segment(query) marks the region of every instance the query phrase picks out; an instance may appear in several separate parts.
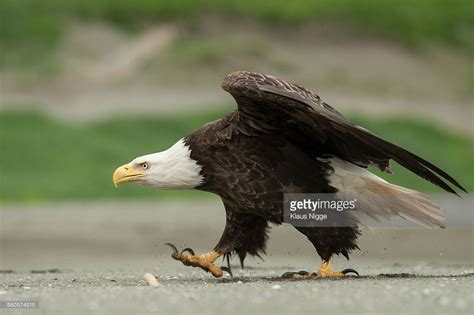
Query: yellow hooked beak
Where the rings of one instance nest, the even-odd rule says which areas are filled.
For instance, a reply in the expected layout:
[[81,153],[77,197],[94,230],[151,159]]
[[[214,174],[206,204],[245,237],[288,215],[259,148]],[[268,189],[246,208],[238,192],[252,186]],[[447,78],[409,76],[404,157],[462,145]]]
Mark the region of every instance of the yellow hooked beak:
[[133,181],[137,178],[145,176],[145,174],[136,170],[131,166],[127,164],[126,164],[119,167],[114,171],[112,179],[115,186],[117,187],[117,184]]

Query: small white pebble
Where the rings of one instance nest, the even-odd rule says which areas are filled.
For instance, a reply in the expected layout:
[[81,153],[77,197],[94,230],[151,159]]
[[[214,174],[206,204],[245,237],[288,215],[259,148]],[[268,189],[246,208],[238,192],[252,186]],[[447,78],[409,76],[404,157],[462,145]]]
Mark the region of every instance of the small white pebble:
[[52,284],[48,284],[48,287],[52,287]]
[[238,282],[237,280],[237,284],[242,284],[243,282],[239,280]]
[[0,291],[0,295],[4,295],[7,294],[7,291],[1,290]]
[[277,290],[281,288],[281,286],[277,284],[275,285],[273,285],[272,288],[273,289]]
[[424,295],[425,294],[429,294],[430,293],[430,289],[426,288],[424,289],[423,290]]
[[154,275],[150,273],[146,273],[144,276],[144,280],[149,284],[147,285],[154,287],[158,287],[159,285],[159,283],[157,279]]
[[25,290],[30,290],[31,288],[27,286],[23,287]]

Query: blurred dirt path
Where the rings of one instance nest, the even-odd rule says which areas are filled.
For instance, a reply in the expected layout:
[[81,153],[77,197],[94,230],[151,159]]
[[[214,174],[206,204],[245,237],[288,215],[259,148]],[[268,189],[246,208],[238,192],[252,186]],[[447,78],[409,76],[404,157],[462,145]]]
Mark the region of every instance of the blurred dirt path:
[[[6,205],[0,207],[1,269],[72,268],[102,265],[108,267],[153,259],[157,256],[168,256],[171,250],[163,243],[172,242],[179,246],[192,247],[200,251],[206,251],[218,241],[225,224],[225,213],[219,200],[178,202],[146,201],[132,201],[59,203]],[[356,264],[358,259],[369,258],[379,262],[390,263],[412,261],[428,263],[474,263],[474,214],[472,210],[473,196],[462,199],[454,197],[435,198],[447,213],[448,229],[425,229],[417,227],[404,228],[386,227],[364,229],[359,245],[362,251],[356,251],[351,257],[351,263]],[[305,237],[288,225],[273,227],[268,248],[269,260],[271,256],[287,256],[289,264],[292,256],[307,257],[303,260],[317,260],[314,250]],[[337,261],[348,264],[340,257]]]

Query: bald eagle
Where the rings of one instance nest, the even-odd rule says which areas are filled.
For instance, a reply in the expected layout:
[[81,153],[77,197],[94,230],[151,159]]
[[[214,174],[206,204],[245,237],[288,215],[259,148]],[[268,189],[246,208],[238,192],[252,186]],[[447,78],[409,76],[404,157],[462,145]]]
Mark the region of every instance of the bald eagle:
[[[386,172],[391,172],[389,162],[393,160],[414,173],[448,192],[456,194],[455,188],[467,191],[454,179],[435,165],[351,122],[307,88],[267,75],[244,71],[239,71],[226,75],[221,86],[233,96],[238,108],[221,119],[209,123],[182,139],[165,151],[141,156],[116,169],[113,175],[114,184],[129,182],[166,189],[195,189],[217,194],[222,200],[226,214],[226,223],[222,236],[213,250],[198,256],[189,248],[179,252],[174,245],[168,243],[173,249],[172,257],[188,266],[199,267],[220,278],[228,268],[215,265],[216,258],[238,254],[242,264],[246,256],[264,254],[270,223],[278,225],[283,223],[284,193],[327,193],[342,198],[356,194],[365,206],[362,211],[373,217],[402,217],[428,227],[444,227],[445,219],[442,210],[427,197],[417,191],[391,184],[370,172],[367,167],[373,165]],[[348,258],[351,251],[358,249],[356,241],[360,232],[358,226],[341,226],[309,227],[295,226],[312,244],[323,261],[315,273],[302,272],[289,274],[295,278],[341,277],[356,270],[348,269],[338,272],[331,270],[330,259],[335,254]]]

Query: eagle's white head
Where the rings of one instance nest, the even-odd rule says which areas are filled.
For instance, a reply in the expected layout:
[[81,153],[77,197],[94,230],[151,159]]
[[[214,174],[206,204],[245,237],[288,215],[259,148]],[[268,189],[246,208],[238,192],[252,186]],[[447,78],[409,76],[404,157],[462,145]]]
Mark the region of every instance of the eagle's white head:
[[113,182],[115,185],[127,182],[134,182],[142,185],[166,189],[188,189],[197,187],[203,183],[204,178],[201,174],[202,167],[191,157],[191,149],[186,144],[183,138],[171,147],[164,151],[138,157],[126,164],[117,168],[113,174]]

